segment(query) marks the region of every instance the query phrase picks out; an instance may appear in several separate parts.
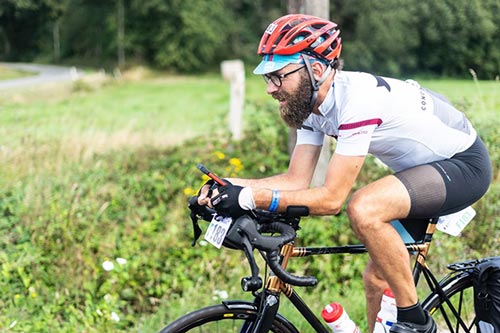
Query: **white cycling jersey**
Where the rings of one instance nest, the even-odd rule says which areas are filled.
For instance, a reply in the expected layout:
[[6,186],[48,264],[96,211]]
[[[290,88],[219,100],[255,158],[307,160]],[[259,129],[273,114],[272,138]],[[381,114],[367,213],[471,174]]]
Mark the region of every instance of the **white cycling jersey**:
[[337,142],[335,152],[343,155],[354,156],[363,156],[369,153],[375,156],[396,172],[418,165],[449,158],[455,154],[464,151],[472,145],[476,138],[476,132],[464,114],[456,109],[443,97],[421,87],[414,81],[404,81],[358,72],[338,71],[325,99],[319,108],[321,115],[311,114],[297,131],[297,144],[305,144],[322,145],[324,134],[336,138]]

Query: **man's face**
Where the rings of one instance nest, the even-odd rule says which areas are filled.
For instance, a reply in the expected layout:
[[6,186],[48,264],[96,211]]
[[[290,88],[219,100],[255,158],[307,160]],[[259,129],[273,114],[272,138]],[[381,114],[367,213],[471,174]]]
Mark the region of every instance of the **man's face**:
[[271,94],[273,98],[279,100],[279,108],[281,117],[290,128],[300,128],[311,112],[312,108],[311,101],[312,93],[312,89],[309,76],[306,69],[304,69],[294,73],[298,78],[294,80],[290,76],[289,80],[283,80],[282,86]]

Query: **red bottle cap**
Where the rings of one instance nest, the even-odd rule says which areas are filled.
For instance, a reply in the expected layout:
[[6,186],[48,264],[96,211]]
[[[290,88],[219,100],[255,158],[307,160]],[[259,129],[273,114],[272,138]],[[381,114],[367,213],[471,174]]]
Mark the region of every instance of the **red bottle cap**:
[[334,322],[335,321],[340,318],[340,317],[343,313],[343,308],[341,304],[337,303],[331,303],[323,308],[321,314],[324,320],[328,323]]
[[393,294],[391,289],[390,288],[386,288],[384,291],[384,295],[389,296],[387,297],[395,298],[395,296]]

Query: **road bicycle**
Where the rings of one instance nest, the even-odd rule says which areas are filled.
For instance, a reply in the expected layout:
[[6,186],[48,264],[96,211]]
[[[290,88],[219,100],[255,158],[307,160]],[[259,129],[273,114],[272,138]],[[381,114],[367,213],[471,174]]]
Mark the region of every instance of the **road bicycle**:
[[[363,245],[330,246],[326,247],[299,247],[294,245],[295,234],[300,228],[300,218],[308,215],[308,207],[288,207],[286,213],[272,213],[265,211],[256,211],[230,222],[229,230],[222,242],[223,246],[244,251],[250,267],[251,276],[241,278],[242,291],[253,293],[254,298],[252,302],[237,300],[224,301],[220,304],[206,307],[187,314],[175,320],[159,331],[163,333],[206,332],[214,333],[221,332],[259,333],[264,332],[287,333],[299,333],[293,322],[278,313],[281,295],[286,296],[310,326],[307,332],[329,333],[329,329],[313,312],[295,290],[293,286],[315,286],[318,282],[314,276],[296,276],[286,270],[290,259],[315,255],[350,254],[360,254],[368,252]],[[477,322],[474,310],[474,298],[472,280],[472,271],[477,264],[500,257],[492,257],[456,262],[448,265],[449,272],[438,281],[426,262],[433,235],[436,229],[437,217],[400,222],[414,240],[405,243],[408,250],[414,257],[413,276],[416,286],[422,275],[431,291],[422,303],[423,309],[430,312],[437,324],[439,332],[472,332],[477,330]],[[197,219],[213,220],[215,212],[205,206],[199,207],[194,196],[190,201],[191,216],[195,233],[193,245],[202,232]],[[270,269],[263,283],[254,253],[256,249],[265,261],[263,265]]]

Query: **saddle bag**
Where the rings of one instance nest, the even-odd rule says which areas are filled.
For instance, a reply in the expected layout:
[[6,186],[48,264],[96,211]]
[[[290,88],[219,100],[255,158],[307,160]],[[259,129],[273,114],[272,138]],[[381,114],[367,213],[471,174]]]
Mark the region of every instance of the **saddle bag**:
[[474,303],[478,328],[478,332],[483,333],[500,333],[500,257],[495,257],[480,263],[474,268],[473,273]]

